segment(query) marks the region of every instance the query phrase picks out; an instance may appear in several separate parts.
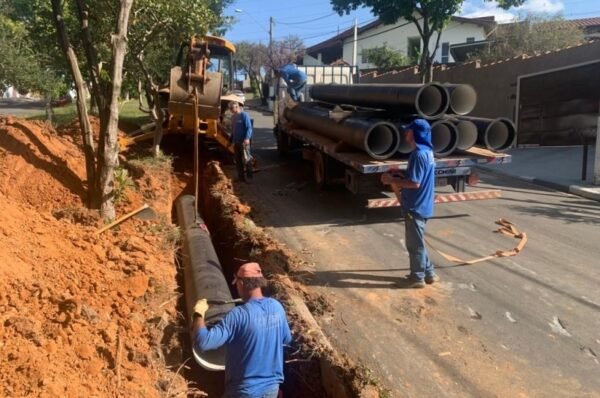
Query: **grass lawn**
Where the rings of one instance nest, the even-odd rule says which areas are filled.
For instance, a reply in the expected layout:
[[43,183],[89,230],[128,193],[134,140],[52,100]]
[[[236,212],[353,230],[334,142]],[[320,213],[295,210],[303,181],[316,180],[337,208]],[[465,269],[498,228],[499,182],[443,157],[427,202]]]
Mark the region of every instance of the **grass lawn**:
[[[122,102],[119,106],[119,119],[125,123],[140,126],[149,122],[150,120],[149,116],[139,110],[138,101],[136,100]],[[53,124],[56,126],[67,124],[77,118],[77,110],[75,102],[65,106],[53,108],[54,114]],[[47,119],[44,111],[30,115],[27,119],[32,120],[43,120]]]

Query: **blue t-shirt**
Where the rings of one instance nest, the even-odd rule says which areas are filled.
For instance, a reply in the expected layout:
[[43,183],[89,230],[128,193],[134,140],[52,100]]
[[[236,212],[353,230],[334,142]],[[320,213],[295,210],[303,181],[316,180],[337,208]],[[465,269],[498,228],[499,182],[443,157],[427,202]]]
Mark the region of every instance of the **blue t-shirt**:
[[292,338],[284,309],[276,299],[266,298],[252,299],[245,304],[234,308],[217,324],[209,328],[201,328],[195,337],[195,348],[201,351],[215,349],[227,345],[225,365],[225,397],[248,398],[258,397],[277,388],[284,381],[283,370],[283,345],[291,342]]
[[279,69],[280,75],[286,82],[287,86],[295,87],[299,86],[305,82],[307,78],[305,73],[297,68],[294,64],[288,64],[283,66]]
[[428,149],[421,149],[417,148],[411,153],[406,174],[406,178],[416,183],[420,184],[420,188],[412,189],[404,188],[401,190],[402,202],[402,207],[405,212],[415,213],[424,218],[430,218],[433,214],[434,194],[435,162],[432,151]]
[[232,116],[232,139],[234,144],[242,144],[245,139],[251,139],[253,131],[252,130],[252,125],[250,117],[247,112],[241,112]]

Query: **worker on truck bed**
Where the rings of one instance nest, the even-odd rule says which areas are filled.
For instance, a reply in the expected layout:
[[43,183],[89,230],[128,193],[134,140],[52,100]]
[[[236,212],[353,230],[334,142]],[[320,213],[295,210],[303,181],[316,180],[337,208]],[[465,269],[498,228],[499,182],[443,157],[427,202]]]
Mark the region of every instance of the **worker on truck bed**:
[[302,89],[306,83],[307,78],[305,73],[298,69],[296,65],[291,63],[285,65],[281,67],[275,72],[277,76],[283,78],[287,85],[288,92],[293,100],[297,102],[300,101],[300,93]]
[[246,181],[246,179],[252,179],[253,175],[253,159],[251,152],[250,142],[252,137],[252,122],[248,113],[241,110],[239,103],[233,101],[229,103],[229,108],[232,114],[232,133],[231,137],[234,147],[234,154],[238,177],[238,181]]
[[207,328],[203,318],[209,306],[206,299],[199,300],[195,305],[193,327],[194,347],[200,351],[216,349],[224,345],[227,347],[225,363],[225,389],[224,398],[277,398],[279,390],[279,386],[283,381],[283,345],[291,343],[292,339],[285,312],[282,306],[277,300],[263,296],[262,290],[267,284],[258,263],[246,263],[240,267],[232,281],[245,304],[234,308],[217,325]]
[[406,139],[413,149],[410,155],[408,166],[404,175],[394,172],[384,173],[381,178],[383,184],[391,185],[396,193],[400,192],[399,200],[405,220],[405,237],[406,247],[409,254],[410,274],[407,281],[402,281],[398,284],[402,287],[417,288],[424,288],[426,284],[432,284],[439,281],[439,277],[435,273],[434,267],[429,258],[425,244],[425,226],[428,219],[433,216],[434,208],[434,191],[435,163],[433,155],[431,137],[431,129],[429,123],[423,119],[416,119],[407,126],[406,133]]

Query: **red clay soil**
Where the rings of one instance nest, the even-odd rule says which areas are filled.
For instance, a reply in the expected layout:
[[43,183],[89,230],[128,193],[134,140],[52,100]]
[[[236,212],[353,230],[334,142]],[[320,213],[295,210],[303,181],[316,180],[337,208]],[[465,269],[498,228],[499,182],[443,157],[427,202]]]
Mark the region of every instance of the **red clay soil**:
[[82,207],[84,192],[84,164],[75,129],[58,134],[49,124],[0,117],[0,276],[0,396],[9,397],[37,396],[42,397],[103,397],[107,396],[142,397],[174,396],[186,391],[185,381],[174,373],[182,359],[177,335],[179,324],[175,307],[177,297],[172,249],[166,246],[164,238],[170,233],[168,186],[168,172],[137,171],[137,188],[130,190],[118,208],[119,215],[129,211],[145,201],[168,217],[152,221],[129,220],[117,228],[98,236],[95,232],[100,225],[97,214]]

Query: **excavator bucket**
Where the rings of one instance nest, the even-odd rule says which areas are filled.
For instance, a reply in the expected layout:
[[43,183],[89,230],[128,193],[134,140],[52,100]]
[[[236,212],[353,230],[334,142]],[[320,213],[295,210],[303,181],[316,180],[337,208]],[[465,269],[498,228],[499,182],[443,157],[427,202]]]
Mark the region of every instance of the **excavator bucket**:
[[208,41],[198,38],[192,38],[190,42],[186,69],[176,66],[171,69],[170,82],[170,95],[168,107],[169,113],[176,118],[180,117],[182,121],[182,126],[185,130],[195,128],[193,119],[195,114],[194,103],[196,98],[198,106],[198,119],[203,120],[218,120],[220,115],[221,96],[223,83],[223,76],[221,72],[212,71],[211,54]]
[[[181,67],[177,66],[171,69],[170,82],[170,94],[168,108],[170,114],[176,117],[181,116],[184,120],[193,118],[194,112],[193,108],[194,92],[193,86],[196,83],[192,82],[192,87],[190,90],[190,79],[185,76]],[[220,115],[220,111],[222,84],[222,74],[218,72],[210,72],[206,71],[203,84],[198,84],[198,114],[200,119],[218,119]]]

